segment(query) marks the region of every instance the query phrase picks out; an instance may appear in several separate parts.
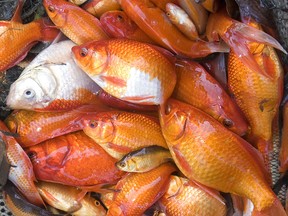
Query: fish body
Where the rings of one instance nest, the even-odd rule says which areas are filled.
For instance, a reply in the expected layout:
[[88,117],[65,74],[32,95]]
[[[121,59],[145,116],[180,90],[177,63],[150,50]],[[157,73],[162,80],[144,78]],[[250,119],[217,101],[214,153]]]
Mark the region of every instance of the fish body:
[[52,138],[72,132],[76,131],[81,130],[82,127],[79,121],[83,115],[95,114],[99,110],[99,106],[83,106],[69,111],[55,112],[38,112],[26,110],[19,110],[15,111],[8,116],[5,120],[6,125],[12,133],[16,133],[20,136],[14,137],[22,147],[28,147],[39,143]]
[[180,7],[175,4],[171,3],[168,3],[166,6],[166,14],[169,18],[170,21],[186,36],[190,39],[193,40],[198,39],[199,37],[197,30],[193,22],[185,11]]
[[200,1],[202,6],[207,10],[210,12],[215,13],[218,9],[220,5],[221,1],[217,0],[203,0],[205,1]]
[[40,196],[34,183],[36,180],[31,162],[25,152],[17,142],[14,137],[10,136],[4,134],[3,131],[9,132],[9,131],[5,124],[0,121],[0,128],[2,132],[0,132],[0,136],[6,144],[7,150],[7,155],[8,161],[11,166],[8,178],[21,192],[27,199],[31,203],[35,205],[39,206],[43,205],[43,201]]
[[81,131],[79,131],[51,139],[34,146],[25,149],[31,159],[36,177],[40,180],[54,182],[72,186],[91,186],[104,183],[110,183],[120,179],[124,172],[119,171],[115,166],[116,160],[111,157],[96,143],[92,139],[88,137]]
[[53,207],[69,213],[75,216],[105,216],[106,212],[104,208],[99,201],[87,194],[82,199],[78,201],[78,196],[81,192],[81,190],[75,187],[63,185],[55,183],[45,182],[41,181],[37,183],[37,187],[40,194],[47,203]]
[[230,97],[216,80],[199,64],[195,62],[183,60],[179,60],[176,62],[177,82],[173,94],[174,98],[182,101],[192,105],[195,107],[200,109],[219,121],[223,125],[239,135],[242,136],[246,133],[248,129],[248,125],[244,117],[239,108],[236,104]]
[[116,163],[116,165],[120,170],[128,172],[146,172],[151,170],[157,167],[166,162],[173,161],[172,157],[169,150],[160,146],[150,146],[131,152],[124,156],[121,160]]
[[56,37],[59,32],[58,30],[46,24],[45,23],[45,19],[40,19],[36,21],[31,22],[27,24],[22,24],[20,16],[21,9],[24,1],[20,0],[14,15],[10,21],[0,21],[0,45],[8,44],[8,45],[0,47],[0,72],[12,67],[17,64],[24,59],[27,54],[32,47],[39,41],[52,41]]
[[[176,54],[193,58],[197,58],[204,57],[214,52],[228,52],[227,46],[220,43],[211,43],[203,41],[191,41],[178,30],[169,20],[164,11],[165,11],[166,4],[163,11],[149,1],[139,0],[118,0],[124,12],[152,39],[160,45],[176,53]],[[162,0],[157,2],[162,3]]]
[[217,121],[197,108],[171,99],[166,106],[161,108],[160,117],[160,122],[164,136],[173,158],[180,171],[188,178],[219,191],[231,193],[246,197],[252,201],[254,205],[255,212],[263,214],[269,212],[275,215],[285,215],[284,210],[280,202],[269,186],[269,176],[267,171],[264,166],[263,160],[259,152],[243,139],[223,126]]
[[159,51],[150,45],[131,40],[123,39],[110,39],[112,40],[95,41],[78,46],[73,47],[72,51],[74,55],[74,59],[79,66],[83,70],[104,90],[108,93],[122,100],[134,103],[146,105],[155,105],[163,103],[171,95],[176,82],[176,76],[173,64]]
[[68,1],[76,5],[80,5],[86,2],[88,0],[70,0]]
[[176,167],[170,163],[166,163],[150,171],[143,173],[130,173],[118,182],[115,189],[120,191],[116,192],[113,198],[113,202],[111,204],[107,213],[107,216],[116,215],[136,216],[141,215],[160,198],[163,194],[167,186],[169,179],[170,174],[175,171],[176,171]]
[[84,4],[82,8],[91,14],[99,18],[105,13],[109,11],[119,11],[121,8],[117,0],[91,0]]
[[166,214],[168,216],[170,215],[177,216],[203,215],[207,216],[211,215],[212,216],[225,216],[227,211],[226,206],[224,202],[224,198],[218,192],[206,187],[202,186],[202,188],[195,184],[194,182],[182,177],[171,175],[169,185],[165,193],[158,202],[160,204],[161,208]]
[[157,120],[151,117],[140,114],[118,111],[112,111],[108,112],[102,112],[95,115],[96,116],[83,117],[83,124],[84,126],[83,131],[96,142],[100,145],[113,157],[119,160],[131,151],[148,146],[157,145],[162,147],[167,148],[166,143],[162,135],[160,126]]
[[288,135],[287,137],[288,131],[288,103],[286,103],[283,109],[283,124],[281,142],[281,146],[279,158],[280,164],[279,172],[284,173],[288,170]]
[[237,56],[232,50],[229,54],[228,61],[228,86],[231,93],[234,96],[235,100],[247,119],[251,127],[251,131],[248,137],[249,141],[256,146],[263,155],[265,161],[268,167],[269,159],[269,154],[272,150],[272,131],[273,121],[277,113],[283,93],[283,69],[277,55],[275,50],[271,47],[263,44],[255,43],[250,43],[249,48],[253,54],[254,59],[263,72],[260,73],[246,66]]
[[155,42],[134,23],[123,11],[107,11],[109,12],[105,12],[100,18],[100,21],[103,27],[103,28],[108,35],[114,38],[124,38],[134,40],[141,42],[155,44]]
[[[34,205],[27,201],[14,185],[10,183],[5,186],[5,187],[3,191],[3,199],[5,203],[5,204],[13,214],[13,215],[22,216],[56,216],[57,214],[54,214],[44,209]],[[63,215],[61,214],[59,214],[59,215]]]
[[99,89],[99,86],[88,77],[75,63],[72,58],[71,49],[75,44],[71,41],[67,40],[51,45],[40,53],[24,70],[18,79],[11,85],[6,104],[12,109],[21,109],[42,111],[53,111],[68,110],[84,104],[97,103],[97,98],[96,93]]
[[77,44],[82,44],[94,40],[100,40],[107,39],[108,37],[101,27],[100,21],[95,17],[84,10],[78,6],[64,0],[44,0],[43,5],[49,17],[56,26],[70,39]]

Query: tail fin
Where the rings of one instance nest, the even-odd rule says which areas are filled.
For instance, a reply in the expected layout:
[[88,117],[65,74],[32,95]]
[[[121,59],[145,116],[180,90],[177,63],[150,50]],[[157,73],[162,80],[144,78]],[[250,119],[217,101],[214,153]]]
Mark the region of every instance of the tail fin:
[[55,26],[53,26],[51,22],[47,19],[46,18],[42,18],[38,20],[35,22],[39,22],[41,26],[41,41],[52,41],[61,33],[59,29]]
[[252,216],[287,216],[286,212],[285,212],[284,208],[279,200],[276,198],[274,202],[271,206],[264,209],[260,211],[258,211],[254,209],[252,213]]

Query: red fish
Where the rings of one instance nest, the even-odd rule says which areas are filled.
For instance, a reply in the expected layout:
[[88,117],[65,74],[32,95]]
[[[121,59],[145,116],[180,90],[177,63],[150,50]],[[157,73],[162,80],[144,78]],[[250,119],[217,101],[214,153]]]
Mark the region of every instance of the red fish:
[[34,146],[27,148],[26,151],[32,162],[37,179],[47,181],[74,186],[92,186],[104,183],[111,183],[119,180],[124,173],[118,170],[115,164],[117,161],[106,153],[99,145],[81,131],[79,131],[51,139]]
[[17,64],[24,59],[31,48],[39,41],[51,41],[55,39],[59,32],[56,28],[49,26],[46,19],[41,19],[31,22],[27,24],[22,24],[20,14],[23,4],[23,0],[20,0],[15,13],[11,21],[0,21],[0,44],[2,44],[0,50],[0,71],[3,71]]
[[68,2],[64,0],[44,0],[43,3],[44,6],[48,15],[54,24],[70,39],[77,44],[82,44],[89,41],[107,39],[108,37],[102,29],[100,21],[95,17],[72,3]]
[[14,184],[21,192],[27,199],[30,202],[38,206],[44,205],[44,203],[34,183],[36,180],[34,174],[32,165],[28,157],[25,152],[13,137],[9,135],[5,135],[5,132],[10,132],[4,123],[0,120],[0,130],[1,128],[0,136],[6,144],[7,148],[7,157],[9,162],[11,166],[9,174],[9,180],[13,182]]

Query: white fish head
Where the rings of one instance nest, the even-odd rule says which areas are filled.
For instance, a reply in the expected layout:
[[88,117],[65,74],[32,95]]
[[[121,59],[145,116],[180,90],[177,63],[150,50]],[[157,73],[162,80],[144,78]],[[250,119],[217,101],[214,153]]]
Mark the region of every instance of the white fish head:
[[57,83],[53,75],[46,69],[41,68],[37,68],[34,73],[23,74],[23,76],[21,76],[11,85],[9,93],[7,97],[6,105],[12,109],[20,109],[33,110],[39,108],[44,108],[49,105],[50,102],[54,100],[53,94],[57,86]]

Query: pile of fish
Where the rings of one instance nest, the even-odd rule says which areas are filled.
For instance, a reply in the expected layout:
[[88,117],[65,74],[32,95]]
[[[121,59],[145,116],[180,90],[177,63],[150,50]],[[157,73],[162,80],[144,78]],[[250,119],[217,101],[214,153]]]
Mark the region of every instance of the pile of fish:
[[39,41],[51,43],[26,66],[17,80],[10,86],[5,105],[13,111],[4,121],[0,121],[0,183],[6,205],[14,215],[134,215],[203,215],[207,216],[242,215],[287,215],[288,204],[285,209],[272,189],[271,156],[274,151],[272,141],[274,128],[283,114],[282,144],[279,159],[279,171],[284,176],[288,169],[288,140],[286,135],[288,130],[288,104],[280,109],[284,88],[284,70],[275,50],[287,54],[273,35],[272,29],[259,23],[257,19],[242,8],[241,1],[233,2],[241,13],[232,17],[233,10],[232,1],[208,0],[201,1],[187,0],[92,0],[88,1],[42,0],[48,17],[42,17],[26,24],[22,23],[20,15],[24,2],[20,0],[11,21],[0,21],[0,42],[5,45],[0,48],[0,71],[6,71],[24,60],[29,52]]

